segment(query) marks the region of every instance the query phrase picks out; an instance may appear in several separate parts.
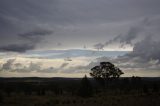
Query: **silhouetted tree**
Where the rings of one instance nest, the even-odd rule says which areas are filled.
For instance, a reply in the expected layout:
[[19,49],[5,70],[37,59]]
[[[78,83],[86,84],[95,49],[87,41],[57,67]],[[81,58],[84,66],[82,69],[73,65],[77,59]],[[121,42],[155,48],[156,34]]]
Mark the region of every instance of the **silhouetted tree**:
[[122,71],[113,64],[109,62],[100,62],[100,65],[98,66],[93,67],[91,70],[90,75],[94,78],[100,82],[104,84],[105,87],[107,82],[107,81],[111,79],[116,79],[120,77],[120,75],[124,74]]
[[84,97],[88,97],[92,96],[92,92],[93,94],[92,89],[92,88],[91,84],[86,75],[84,76],[86,77],[82,78],[80,87],[79,92],[78,92],[80,96]]

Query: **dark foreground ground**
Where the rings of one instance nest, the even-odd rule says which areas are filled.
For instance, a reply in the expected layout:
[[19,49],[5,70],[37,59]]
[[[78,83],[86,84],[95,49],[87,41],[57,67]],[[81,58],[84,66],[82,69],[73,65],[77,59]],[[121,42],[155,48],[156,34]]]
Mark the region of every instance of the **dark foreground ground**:
[[84,80],[76,78],[0,78],[0,106],[160,106],[160,78],[147,78],[134,77],[130,78],[120,78],[119,80],[109,81],[107,85],[104,88],[103,84],[98,83],[93,79]]

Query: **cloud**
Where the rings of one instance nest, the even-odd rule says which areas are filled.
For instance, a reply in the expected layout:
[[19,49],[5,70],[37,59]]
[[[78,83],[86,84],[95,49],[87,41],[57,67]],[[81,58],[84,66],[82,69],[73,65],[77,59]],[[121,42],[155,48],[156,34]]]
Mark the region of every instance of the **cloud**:
[[14,59],[10,59],[6,61],[7,62],[2,65],[2,69],[0,70],[11,70],[14,62],[16,60]]
[[85,73],[89,71],[89,70],[88,66],[79,65],[77,66],[71,66],[61,71],[61,73]]
[[68,63],[64,63],[58,68],[62,69],[68,66],[70,64]]
[[29,65],[28,69],[31,71],[37,71],[41,70],[41,63],[32,63],[32,61]]
[[27,40],[31,42],[32,43],[37,43],[42,41],[43,39],[44,41],[44,36],[50,35],[54,32],[53,31],[44,29],[36,29],[38,30],[33,30],[33,31],[20,34],[19,33],[19,37],[21,37],[21,39]]
[[103,43],[99,43],[94,45],[94,49],[99,50],[103,50],[103,49],[105,45],[101,44]]
[[101,57],[96,59],[94,63],[96,64],[98,62],[105,61],[109,61],[113,63],[126,70],[154,70],[159,71],[160,67],[160,49],[159,47],[160,43],[159,39],[157,42],[152,35],[147,35],[149,36],[144,36],[146,37],[142,40],[134,44],[133,51],[130,52],[122,56],[118,56],[117,58]]
[[7,62],[3,64],[1,70],[13,71],[22,72],[27,72],[36,71],[40,71],[41,69],[41,64],[39,63],[33,63],[31,62],[28,66],[21,63],[17,63],[16,60],[17,59],[11,59],[7,60]]
[[19,65],[20,63],[22,67],[23,66],[24,67],[17,68],[13,70],[16,71],[20,73],[25,72],[26,73],[27,72],[31,72],[36,71],[34,72],[48,73],[57,73],[58,71],[56,68],[52,67],[45,67],[47,68],[42,67],[43,64],[39,62],[37,63],[29,62],[31,63],[27,66],[28,65],[22,65],[20,62]]
[[131,70],[143,70],[145,71],[150,70],[148,71],[154,70],[159,71],[160,67],[160,47],[159,49],[160,42],[159,38],[155,39],[155,35],[145,35],[142,40],[136,42],[133,46],[133,51],[131,51],[123,55],[116,57],[108,57],[104,56],[96,58],[94,61],[85,66],[79,66],[71,67],[70,69],[74,70],[78,69],[83,70],[89,70],[93,67],[97,65],[101,62],[104,61],[108,61],[113,63],[124,70],[130,71]]
[[48,73],[54,73],[61,72],[61,71],[66,69],[66,67],[70,64],[68,63],[62,63],[61,66],[60,66],[56,68],[52,67],[54,66],[47,67],[43,67],[43,64],[40,62],[31,62],[28,64],[24,64],[16,62],[16,59],[8,59],[6,63],[2,64],[2,68],[0,70],[3,71],[7,71],[5,70],[12,72],[27,73],[33,72]]
[[23,65],[20,63],[16,63],[14,64],[17,69],[22,67]]
[[57,73],[59,71],[53,67],[49,67],[44,69],[40,72],[49,73]]
[[135,45],[137,39],[140,39],[146,36],[147,35],[142,34],[148,29],[146,27],[150,26],[148,25],[152,23],[152,21],[151,23],[152,19],[149,20],[149,18],[145,18],[143,19],[138,21],[131,26],[130,27],[128,30],[128,31],[121,33],[120,34],[116,36],[104,43],[99,43],[94,45],[93,47],[98,50],[102,49],[100,50],[102,50],[106,47],[110,47],[108,46],[115,44],[113,43],[117,43],[118,44],[120,48],[125,48],[126,45],[134,46],[134,43]]
[[40,62],[31,62],[28,64],[17,63],[15,60],[16,59],[9,59],[6,63],[2,64],[2,66],[1,71],[6,70],[10,72],[26,73],[34,72],[47,73],[83,73],[88,71],[88,66],[78,65],[73,66],[69,66],[69,63],[62,63],[59,67],[55,67],[57,68],[51,66],[49,67],[43,67],[43,64]]
[[[0,0],[0,51],[10,52],[25,52],[29,50],[38,49],[39,46],[43,50],[58,48],[68,49],[69,48],[76,48],[81,47],[85,44],[89,50],[93,44],[93,48],[97,50],[102,50],[106,48],[113,48],[118,45],[120,48],[124,48],[127,44],[133,47],[133,51],[123,56],[120,56],[116,58],[111,58],[105,57],[97,58],[96,60],[85,66],[77,66],[69,67],[68,63],[64,63],[58,68],[48,67],[46,69],[35,63],[30,64],[23,67],[18,65],[15,66],[19,68],[21,72],[21,69],[28,71],[32,70],[36,70],[40,71],[44,70],[53,71],[51,70],[57,71],[61,69],[65,70],[66,68],[73,71],[78,70],[85,70],[89,69],[98,62],[103,61],[110,61],[124,68],[146,68],[158,69],[159,65],[160,57],[159,58],[160,51],[159,47],[160,43],[160,11],[160,1],[156,0],[142,0],[138,1],[124,0],[120,1],[112,0],[108,1],[104,0],[81,0],[77,1],[73,0],[25,0],[16,0],[12,1],[4,0]],[[62,58],[74,56],[70,53],[65,53],[59,56],[54,56],[59,58],[63,56]],[[11,62],[9,65],[8,69],[15,65]],[[93,52],[93,56],[99,57],[99,55],[94,55],[99,52]],[[71,60],[70,58],[66,58],[66,62]],[[85,56],[90,56],[91,53],[89,53]],[[45,53],[41,56],[45,58]],[[63,45],[60,43],[56,43],[61,41]],[[83,52],[80,56],[84,56]],[[76,56],[79,53],[75,53]],[[105,53],[101,54],[104,56]],[[151,35],[150,37],[147,35]]]
[[35,49],[36,45],[45,39],[44,38],[44,37],[53,33],[53,31],[49,30],[41,29],[37,29],[39,30],[33,30],[35,31],[28,32],[21,34],[17,35],[21,38],[18,39],[21,39],[24,43],[9,44],[9,45],[4,46],[0,46],[0,51],[5,52],[19,52],[21,53],[26,52],[26,51]]
[[152,38],[152,36],[146,36],[145,39],[139,42],[134,45],[133,52],[132,52],[126,55],[132,58],[133,57],[139,57],[143,59],[144,60],[148,61],[152,59],[155,60],[160,60],[160,54],[159,56],[160,52],[159,44],[160,46],[160,41],[154,41]]
[[62,63],[61,66],[60,66],[56,68],[55,68],[51,66],[52,67],[43,68],[42,65],[44,64],[40,63],[35,63],[31,62],[28,67],[26,65],[24,68],[20,69],[19,73],[21,71],[25,72],[29,72],[33,71],[45,73],[53,73],[62,72],[60,71],[65,70],[65,68],[70,64],[68,63]]
[[57,45],[58,46],[62,46],[62,43],[58,42]]
[[157,39],[154,38],[155,35],[145,35],[143,39],[139,41],[136,42],[133,46],[133,51],[131,51],[123,55],[116,57],[106,57],[104,56],[96,58],[95,60],[91,62],[87,65],[83,66],[79,66],[71,67],[68,69],[66,70],[73,70],[70,72],[76,72],[76,70],[79,70],[80,73],[82,70],[86,70],[84,72],[87,70],[89,70],[93,67],[97,65],[101,62],[104,61],[108,61],[113,63],[124,70],[130,71],[131,70],[139,70],[149,71],[154,70],[159,71],[160,67],[160,49],[159,44],[160,46],[160,41],[157,37]]
[[[132,26],[132,22],[144,17],[154,17],[160,15],[159,12],[160,8],[159,6],[160,2],[157,0],[151,0],[131,1],[125,0],[121,1],[89,0],[77,0],[79,1],[71,0],[66,1],[64,0],[57,1],[57,0],[24,0],[23,1],[19,0],[9,1],[5,0],[1,0],[0,3],[0,38],[1,36],[0,43],[1,46],[6,46],[12,44],[20,43],[25,44],[22,42],[39,42],[38,46],[45,49],[57,48],[57,44],[54,42],[61,42],[64,44],[60,46],[63,49],[80,47],[85,44],[86,44],[88,48],[92,48],[89,46],[96,44],[100,42],[106,42],[105,39],[111,39],[113,36],[123,34],[121,35],[125,35],[125,29],[131,26],[131,30],[127,33],[131,36],[127,37],[120,36],[119,40],[123,42],[132,43],[131,39],[134,39],[135,32],[138,31],[137,27]],[[54,34],[49,37],[42,37],[41,34],[45,34],[46,31],[39,32],[39,28],[46,29],[54,29]],[[41,37],[47,39],[48,42],[44,44],[38,41],[42,40]],[[103,48],[102,44],[99,49]],[[154,21],[158,23],[160,21]],[[37,36],[32,36],[34,34]],[[90,5],[92,1],[92,5]],[[21,39],[17,38],[20,37]]]
[[141,33],[142,32],[146,29],[144,29],[149,23],[150,22],[148,18],[144,18],[143,20],[140,20],[140,22],[136,23],[136,25],[131,26],[127,32],[126,34],[120,34],[111,40],[110,40],[104,44],[106,44],[106,46],[112,43],[119,41],[121,43],[119,44],[125,45],[123,44],[128,44],[132,45],[133,44],[133,40],[135,40],[138,36],[142,36],[140,35]]
[[28,51],[26,50],[31,50],[35,48],[34,45],[30,44],[13,44],[9,45],[0,47],[0,51],[5,52],[18,52],[22,53]]
[[134,70],[139,71],[149,71],[151,72],[152,70],[159,71],[160,65],[157,60],[151,60],[147,62],[141,62],[144,61],[140,58],[133,58],[121,57],[113,58],[103,57],[99,57],[89,64],[85,66],[84,65],[84,69],[89,70],[93,67],[97,65],[99,65],[97,64],[103,61],[110,62],[114,64],[121,69],[127,71],[127,73]]
[[[156,21],[160,19],[159,17],[154,17],[156,18],[146,18],[143,20],[138,24],[140,26],[135,26],[135,27],[130,29],[128,34],[127,35],[122,37],[120,36],[116,37],[118,38],[113,38],[116,39],[112,41],[120,40],[120,43],[126,43],[132,44],[133,48],[133,51],[122,56],[117,57],[119,58],[113,59],[109,59],[109,61],[111,61],[117,64],[119,64],[119,66],[127,69],[128,68],[133,69],[131,70],[136,69],[141,70],[139,69],[148,70],[155,70],[159,71],[160,61],[160,55],[159,57],[160,51],[160,47],[159,49],[160,42],[159,31],[157,30],[160,26],[155,23]],[[138,40],[137,41],[133,43],[134,40]],[[156,30],[157,31],[153,30],[156,29]],[[154,29],[153,28],[154,27]]]

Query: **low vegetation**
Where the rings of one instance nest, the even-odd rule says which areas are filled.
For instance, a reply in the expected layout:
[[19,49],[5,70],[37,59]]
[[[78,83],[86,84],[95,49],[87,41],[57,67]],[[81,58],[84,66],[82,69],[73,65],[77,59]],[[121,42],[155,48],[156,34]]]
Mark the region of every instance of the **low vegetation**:
[[155,106],[159,106],[160,102],[160,79],[158,78],[142,78],[138,77],[126,78],[121,78],[113,82],[113,81],[107,82],[109,83],[107,87],[108,88],[105,88],[94,80],[86,77],[82,78],[84,79],[67,79],[59,78],[47,79],[37,78],[11,79],[4,79],[0,81],[1,86],[0,89],[0,105],[3,106],[63,106],[81,106],[82,104],[85,106],[91,106],[89,105],[96,106],[118,106],[116,105],[123,106],[151,106],[151,105]]

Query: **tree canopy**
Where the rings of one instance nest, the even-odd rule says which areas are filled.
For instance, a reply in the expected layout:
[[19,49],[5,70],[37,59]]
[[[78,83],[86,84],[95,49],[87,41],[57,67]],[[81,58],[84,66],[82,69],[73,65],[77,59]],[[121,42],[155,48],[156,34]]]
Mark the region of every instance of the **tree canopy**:
[[121,70],[113,64],[109,62],[100,62],[100,65],[96,66],[91,69],[90,75],[94,78],[101,78],[105,79],[110,78],[118,78],[123,74],[125,74],[121,71],[123,70]]

